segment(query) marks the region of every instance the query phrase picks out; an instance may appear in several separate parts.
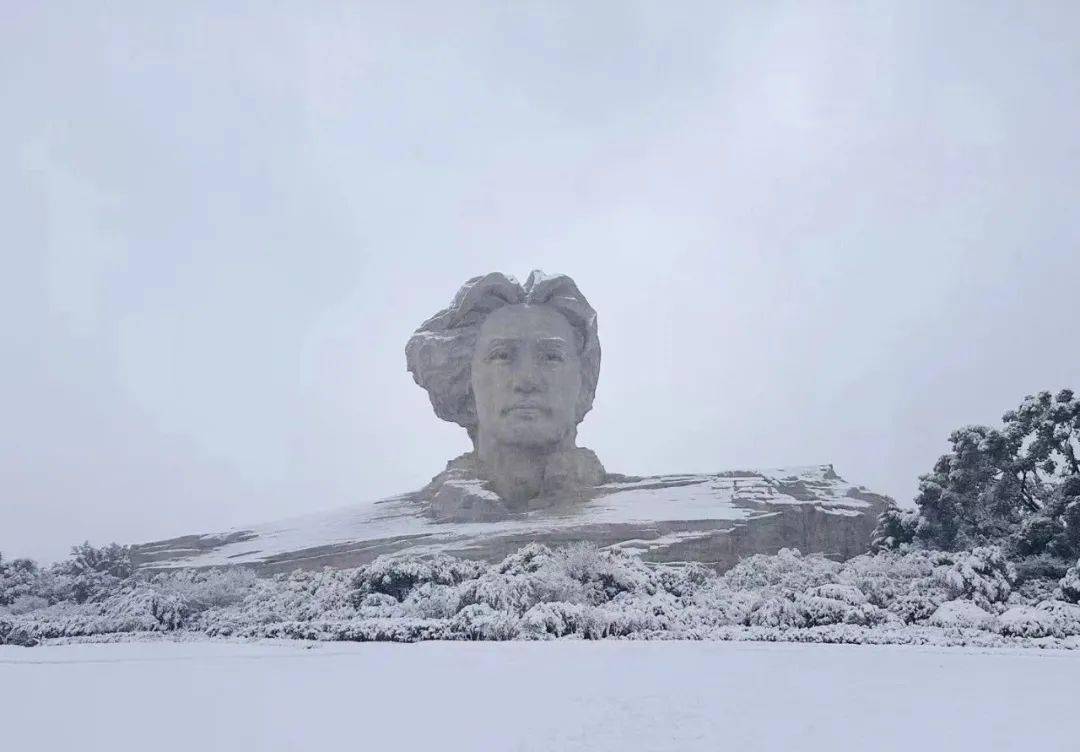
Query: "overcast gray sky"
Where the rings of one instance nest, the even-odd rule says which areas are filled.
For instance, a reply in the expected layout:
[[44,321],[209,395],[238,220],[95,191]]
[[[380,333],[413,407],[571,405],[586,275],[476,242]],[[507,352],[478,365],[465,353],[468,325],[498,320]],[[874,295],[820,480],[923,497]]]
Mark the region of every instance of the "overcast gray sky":
[[533,268],[571,274],[599,312],[603,361],[596,403],[579,434],[612,471],[639,474],[833,462],[842,475],[908,502],[955,426],[996,420],[1030,391],[1080,386],[1080,214],[1080,3],[922,3],[107,3],[5,3],[0,11],[0,192],[3,250],[0,394],[0,551],[51,560],[77,542],[134,542],[229,527],[370,500],[420,486],[469,444],[461,428],[438,421],[403,365],[405,340],[471,276],[497,270],[523,277]]

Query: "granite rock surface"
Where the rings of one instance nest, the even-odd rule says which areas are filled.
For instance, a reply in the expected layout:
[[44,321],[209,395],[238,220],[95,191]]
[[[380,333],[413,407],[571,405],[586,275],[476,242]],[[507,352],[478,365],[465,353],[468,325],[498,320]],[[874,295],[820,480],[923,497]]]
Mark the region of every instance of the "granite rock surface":
[[776,553],[780,548],[798,548],[804,553],[819,553],[840,560],[866,552],[877,517],[890,499],[842,479],[829,464],[766,470],[739,470],[716,473],[636,477],[608,475],[608,482],[593,488],[588,499],[519,514],[502,515],[492,521],[443,521],[433,515],[430,489],[336,510],[215,534],[193,535],[134,546],[135,563],[148,568],[195,567],[245,565],[267,572],[364,565],[383,554],[431,555],[441,553],[496,562],[531,541],[555,546],[584,540],[600,547],[620,547],[655,562],[701,562],[723,571],[747,555]]

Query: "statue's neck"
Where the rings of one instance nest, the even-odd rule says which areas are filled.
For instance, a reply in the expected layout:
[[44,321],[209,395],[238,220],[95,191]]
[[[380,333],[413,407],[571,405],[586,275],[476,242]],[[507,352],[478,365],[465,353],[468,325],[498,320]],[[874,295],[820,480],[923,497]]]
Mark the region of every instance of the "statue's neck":
[[575,448],[573,436],[568,436],[559,442],[537,446],[508,445],[484,440],[482,433],[477,444],[477,455],[486,478],[491,482],[499,496],[512,506],[526,506],[528,501],[542,493],[549,459],[558,452],[564,452]]

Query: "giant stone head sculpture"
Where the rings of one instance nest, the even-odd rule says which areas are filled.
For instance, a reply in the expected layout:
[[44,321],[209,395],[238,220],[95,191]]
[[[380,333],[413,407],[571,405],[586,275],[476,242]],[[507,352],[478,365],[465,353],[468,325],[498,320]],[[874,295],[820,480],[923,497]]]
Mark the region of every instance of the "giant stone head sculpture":
[[598,483],[604,472],[590,451],[575,447],[576,427],[591,408],[597,384],[601,355],[595,312],[570,277],[533,271],[524,284],[498,272],[468,280],[448,307],[423,323],[406,346],[407,365],[416,382],[426,390],[437,416],[466,428],[475,452],[461,459],[482,479],[490,482],[498,496],[513,507],[538,497],[564,494],[569,487]]

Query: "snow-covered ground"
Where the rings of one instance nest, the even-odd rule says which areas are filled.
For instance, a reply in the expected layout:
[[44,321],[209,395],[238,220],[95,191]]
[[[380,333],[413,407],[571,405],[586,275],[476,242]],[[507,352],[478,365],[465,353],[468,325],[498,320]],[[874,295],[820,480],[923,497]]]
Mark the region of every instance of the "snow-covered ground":
[[49,646],[33,648],[0,647],[0,750],[139,750],[195,752],[257,750],[591,750],[903,750],[913,752],[980,750],[1071,751],[1080,748],[1080,716],[1075,711],[1080,654],[1045,650],[999,650],[778,644],[560,641],[492,643],[347,644],[168,642]]

